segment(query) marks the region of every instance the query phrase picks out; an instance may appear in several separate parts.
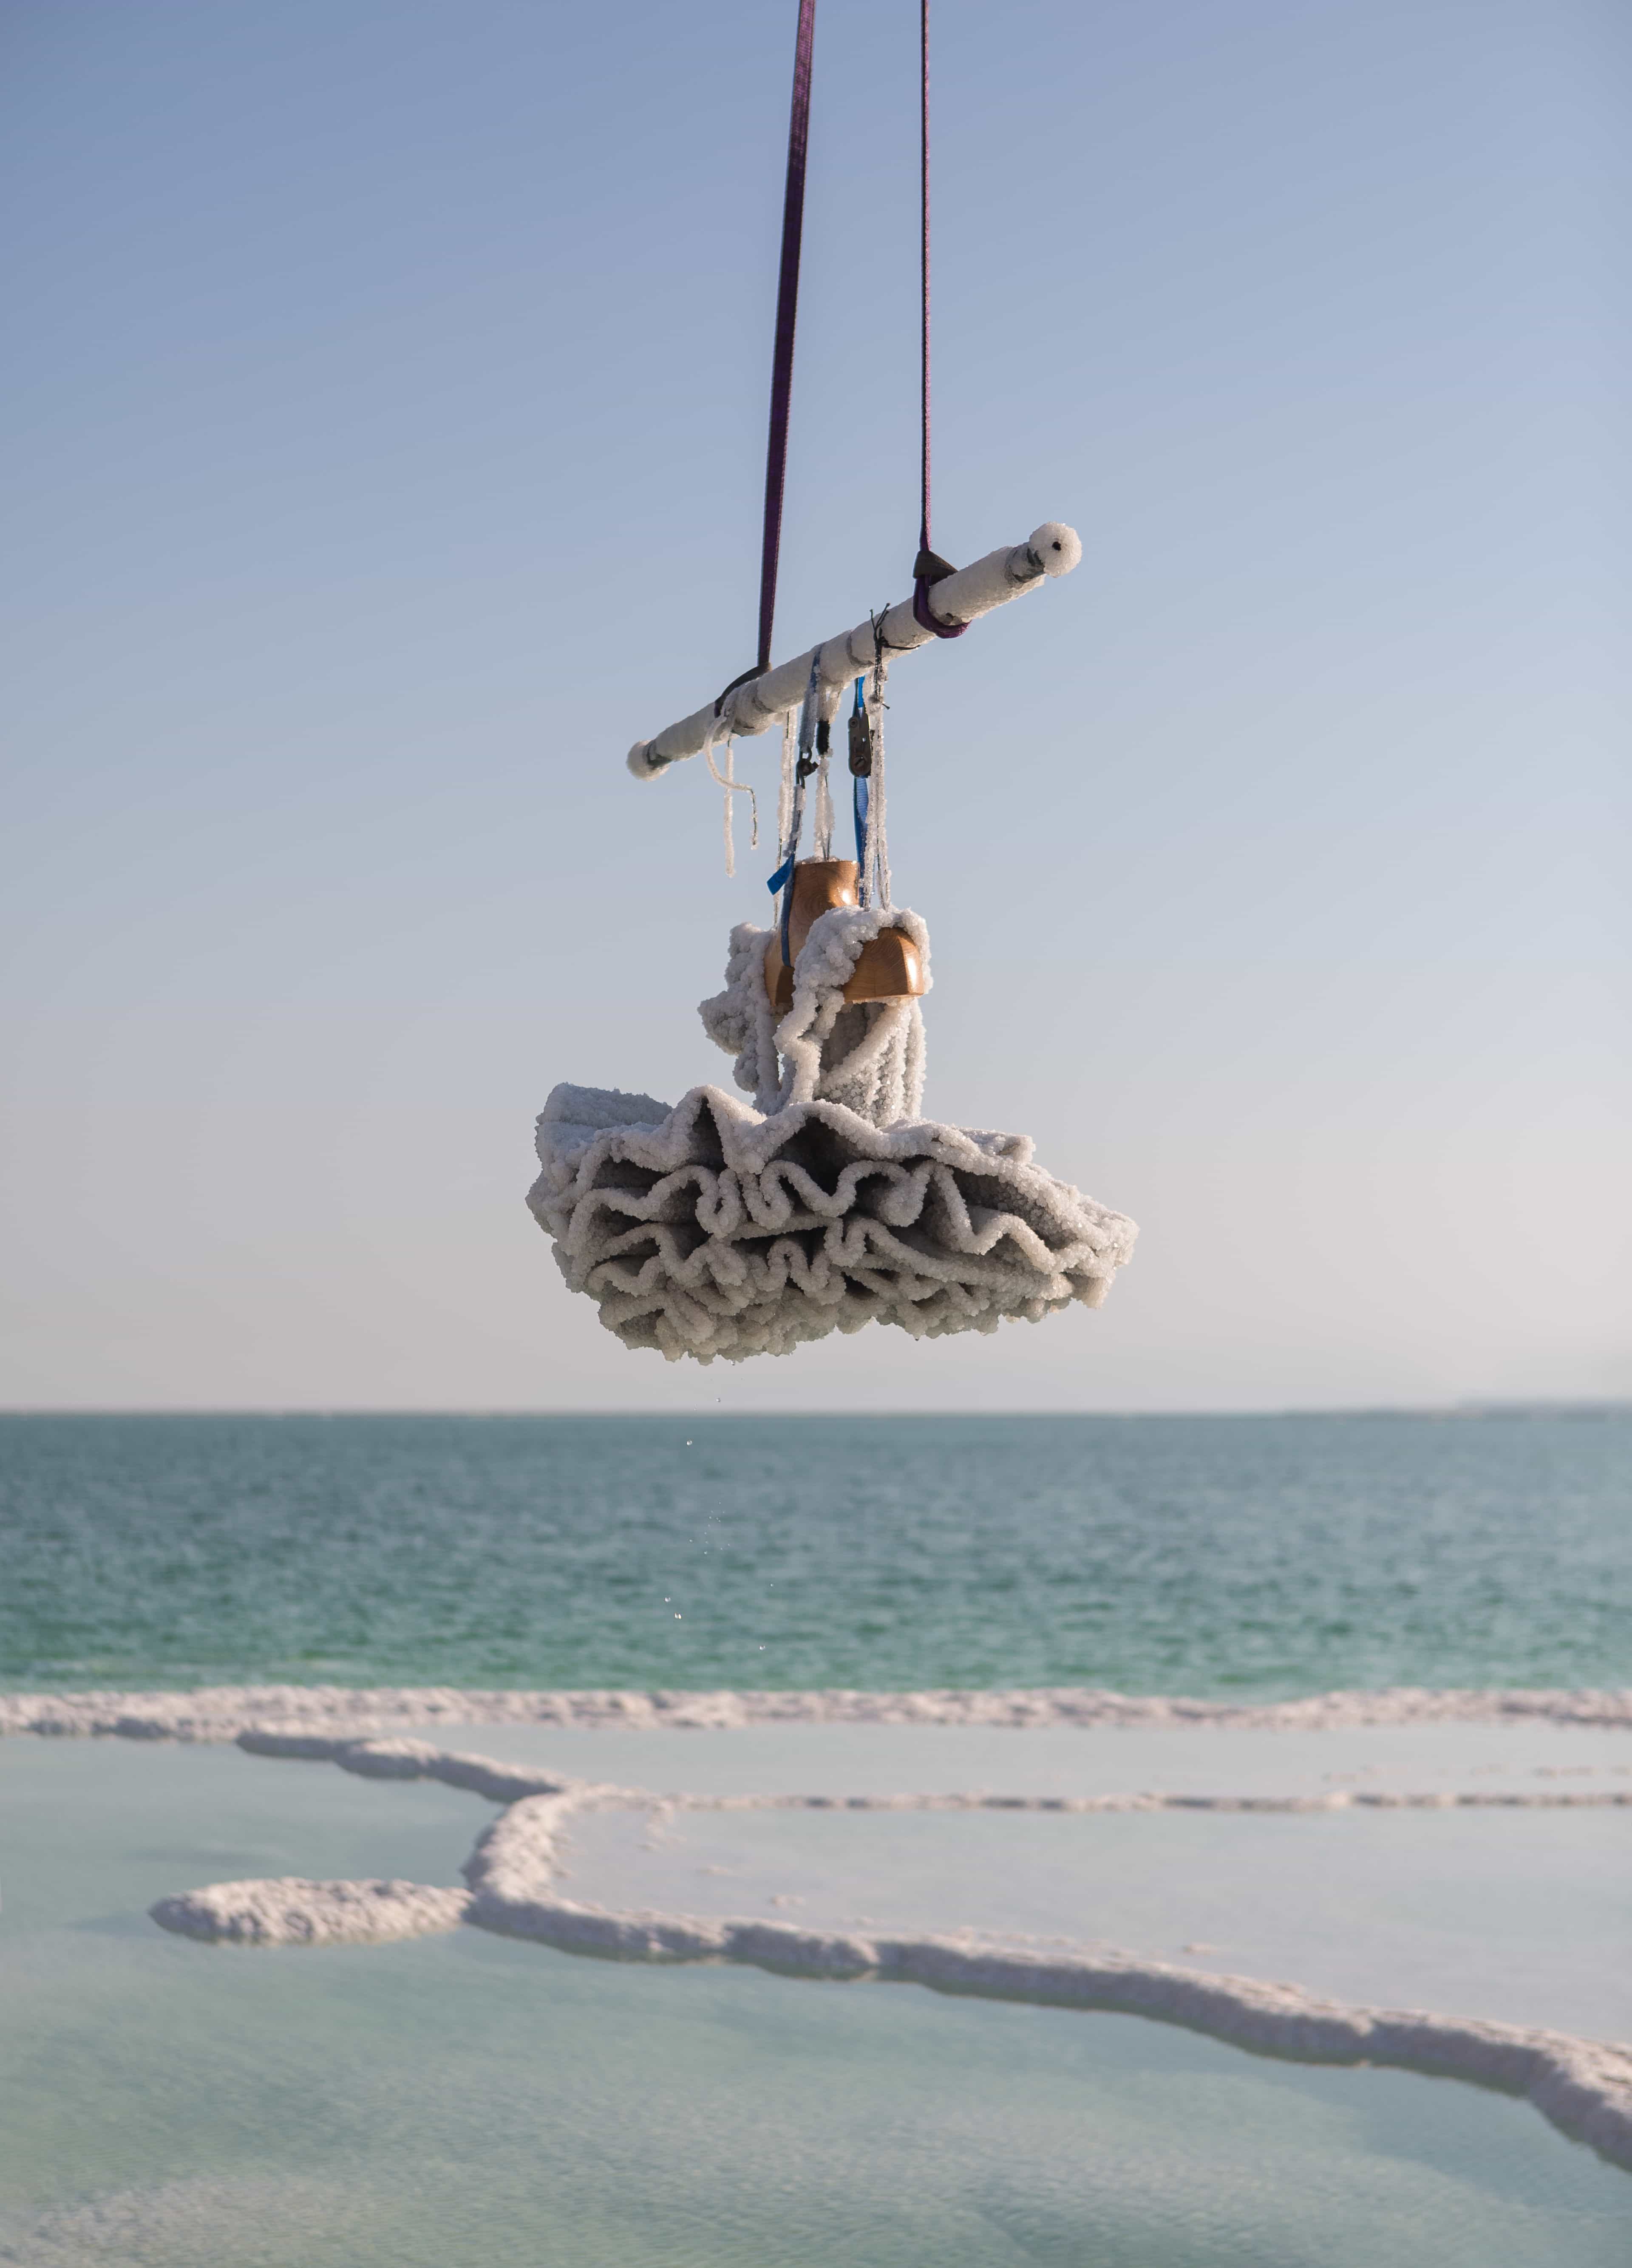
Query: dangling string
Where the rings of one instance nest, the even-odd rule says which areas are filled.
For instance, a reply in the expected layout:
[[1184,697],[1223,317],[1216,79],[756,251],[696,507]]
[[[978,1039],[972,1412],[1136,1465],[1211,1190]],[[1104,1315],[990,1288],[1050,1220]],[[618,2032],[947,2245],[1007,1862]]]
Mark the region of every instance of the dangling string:
[[[797,755],[797,721],[793,712],[790,711],[783,716],[776,833],[779,858],[786,853],[792,814]],[[778,880],[773,876],[769,885],[773,892],[780,887]]]
[[751,848],[758,849],[757,796],[751,783],[737,781],[734,775],[734,740],[728,727],[724,728],[724,753],[723,771],[715,762],[713,749],[723,728],[717,725],[705,740],[703,750],[711,776],[724,789],[723,825],[725,871],[728,879],[736,875],[733,825],[733,794],[746,792],[750,797],[751,820]]
[[813,831],[815,856],[827,861],[832,858],[834,815],[829,774],[830,755],[829,728],[827,720],[819,720],[817,731],[818,769],[817,772]]

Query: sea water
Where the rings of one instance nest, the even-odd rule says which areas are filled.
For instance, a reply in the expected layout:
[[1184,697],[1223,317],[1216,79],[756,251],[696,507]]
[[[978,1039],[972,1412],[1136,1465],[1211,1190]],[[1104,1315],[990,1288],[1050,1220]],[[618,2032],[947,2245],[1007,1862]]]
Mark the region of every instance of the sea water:
[[269,1681],[471,1685],[901,1689],[1064,1683],[1242,1698],[1391,1684],[1596,1686],[1632,1679],[1632,1414],[1616,1417],[965,1418],[15,1418],[0,1419],[0,1688],[164,1687]]

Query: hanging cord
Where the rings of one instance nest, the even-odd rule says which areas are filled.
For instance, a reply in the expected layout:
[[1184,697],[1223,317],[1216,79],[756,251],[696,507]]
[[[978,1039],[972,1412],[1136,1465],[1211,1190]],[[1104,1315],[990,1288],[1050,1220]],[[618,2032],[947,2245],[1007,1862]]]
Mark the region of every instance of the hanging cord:
[[[726,877],[733,878],[736,871],[733,825],[733,798],[736,793],[746,792],[750,799],[751,823],[751,848],[757,849],[759,843],[757,799],[752,783],[738,781],[734,775],[734,740],[729,729],[717,723],[705,740],[703,751],[711,777],[724,788],[723,832]],[[721,736],[724,741],[724,770],[716,764],[713,750]]]
[[918,552],[914,567],[914,616],[920,625],[942,638],[961,637],[967,623],[944,622],[933,613],[928,595],[931,585],[956,571],[931,549],[930,228],[930,0],[920,0],[921,98],[921,519]]

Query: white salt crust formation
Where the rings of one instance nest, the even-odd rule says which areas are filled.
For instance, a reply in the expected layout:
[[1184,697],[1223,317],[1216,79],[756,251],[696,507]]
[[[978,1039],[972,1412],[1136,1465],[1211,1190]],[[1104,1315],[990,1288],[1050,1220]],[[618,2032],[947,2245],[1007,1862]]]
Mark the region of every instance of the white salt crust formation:
[[929,934],[919,917],[901,909],[835,909],[815,920],[795,964],[793,1005],[778,1024],[766,992],[763,960],[773,932],[744,924],[732,932],[724,991],[701,1005],[705,1030],[734,1058],[733,1074],[753,1107],[709,1085],[691,1089],[672,1110],[648,1096],[561,1084],[551,1093],[536,1129],[540,1173],[527,1197],[570,1287],[596,1300],[603,1324],[629,1345],[703,1362],[788,1353],[802,1343],[885,1322],[923,1339],[969,1329],[992,1333],[1004,1319],[1036,1321],[1074,1302],[1098,1307],[1133,1249],[1136,1225],[1036,1167],[1029,1137],[957,1128],[921,1118],[924,1064],[922,1018],[916,999],[845,1006],[842,991],[864,945],[887,925],[907,931],[928,971]]
[[[1153,1807],[1185,1799],[1008,1799],[978,1796],[851,1798],[657,1796],[445,1752],[421,1740],[353,1742],[261,1731],[240,1737],[250,1753],[332,1761],[370,1778],[435,1778],[505,1804],[463,1867],[469,1893],[393,1882],[303,1882],[294,1880],[224,1884],[160,1901],[150,1911],[160,1926],[192,1936],[246,1944],[320,1944],[445,1930],[462,1922],[578,1954],[643,1962],[736,1962],[796,1977],[916,1984],[936,1991],[1055,2007],[1138,2014],[1203,2034],[1255,2052],[1319,2063],[1389,2066],[1468,2080],[1526,2098],[1556,2127],[1632,2171],[1632,2050],[1551,2030],[1327,2001],[1290,1985],[1201,1972],[1119,1953],[1046,1953],[967,1933],[896,1937],[819,1932],[760,1919],[714,1919],[647,1911],[619,1912],[552,1895],[567,1823],[576,1811],[619,1808],[651,1810],[785,1808],[1096,1809]],[[1329,1808],[1330,1805],[1211,1798],[1209,1808]]]
[[451,1929],[465,1919],[469,1898],[459,1890],[416,1885],[401,1880],[314,1881],[290,1877],[221,1884],[163,1899],[151,1910],[151,1917],[168,1931],[206,1940],[263,1945],[369,1942],[415,1936]]
[[0,1735],[107,1736],[223,1742],[265,1727],[356,1738],[410,1726],[442,1723],[540,1724],[574,1729],[720,1731],[766,1724],[931,1725],[1010,1728],[1205,1728],[1318,1731],[1413,1724],[1543,1721],[1581,1727],[1632,1727],[1632,1689],[1392,1689],[1333,1691],[1281,1703],[1230,1703],[1077,1687],[870,1692],[849,1690],[482,1690],[276,1685],[202,1688],[187,1692],[92,1690],[58,1694],[0,1693]]

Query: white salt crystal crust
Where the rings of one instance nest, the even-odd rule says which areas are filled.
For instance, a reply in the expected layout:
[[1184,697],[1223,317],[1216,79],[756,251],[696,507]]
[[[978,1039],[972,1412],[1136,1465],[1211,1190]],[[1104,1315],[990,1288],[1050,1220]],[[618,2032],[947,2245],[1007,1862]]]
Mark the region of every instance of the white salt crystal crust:
[[1632,1728],[1632,1689],[1390,1689],[1331,1692],[1283,1702],[1234,1703],[1077,1687],[870,1692],[849,1690],[471,1690],[415,1687],[283,1686],[203,1687],[188,1692],[91,1690],[58,1694],[0,1693],[0,1734],[231,1742],[247,1731],[307,1732],[325,1744],[311,1752],[327,1756],[330,1742],[426,1724],[540,1724],[575,1729],[725,1730],[765,1724],[932,1725],[1012,1728],[1195,1727],[1308,1731],[1429,1723],[1546,1721],[1566,1725]]
[[[1558,2031],[1324,1999],[1291,1984],[1198,1971],[1120,1952],[1041,1950],[960,1934],[886,1935],[816,1931],[761,1918],[709,1918],[649,1910],[621,1911],[562,1898],[555,1891],[569,1822],[581,1810],[764,1808],[1070,1810],[1168,1808],[1306,1810],[1374,1799],[1344,1793],[1316,1800],[1136,1795],[1121,1798],[1011,1798],[987,1793],[845,1797],[655,1795],[440,1749],[421,1739],[349,1741],[303,1730],[263,1728],[241,1732],[239,1744],[253,1754],[331,1761],[365,1778],[433,1778],[504,1805],[464,1864],[467,1892],[395,1881],[312,1882],[292,1878],[217,1885],[163,1899],[151,1911],[162,1927],[199,1938],[258,1946],[354,1942],[449,1929],[462,1922],[576,1954],[641,1962],[731,1961],[794,1977],[919,1984],[931,1990],[1061,2007],[1127,2013],[1174,2024],[1260,2053],[1329,2064],[1371,2064],[1461,2079],[1524,2096],[1562,2132],[1632,2171],[1632,2049]],[[1441,1803],[1438,1794],[1383,1800]]]
[[152,1918],[168,1931],[207,1940],[268,1946],[370,1942],[454,1929],[467,1918],[469,1897],[457,1889],[426,1887],[399,1880],[312,1881],[294,1877],[223,1883],[160,1900],[150,1911]]

